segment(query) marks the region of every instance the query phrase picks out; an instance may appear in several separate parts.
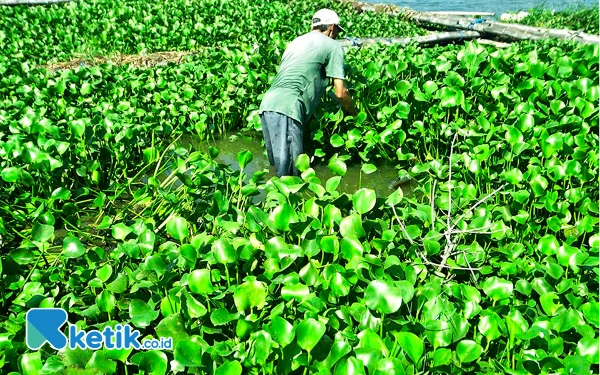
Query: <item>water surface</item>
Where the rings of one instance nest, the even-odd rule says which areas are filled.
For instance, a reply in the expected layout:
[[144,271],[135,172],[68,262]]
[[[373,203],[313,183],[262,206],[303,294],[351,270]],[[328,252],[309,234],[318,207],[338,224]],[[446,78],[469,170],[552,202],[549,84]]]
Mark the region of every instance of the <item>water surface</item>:
[[[274,167],[270,166],[261,138],[254,136],[229,135],[215,140],[201,141],[196,137],[190,136],[182,139],[182,145],[190,145],[194,150],[206,152],[211,145],[219,150],[219,154],[216,160],[220,163],[230,165],[233,170],[239,170],[239,165],[237,161],[237,153],[244,150],[249,150],[253,156],[253,160],[246,166],[244,173],[249,176],[258,171],[266,171],[265,181],[276,176]],[[349,164],[346,175],[342,178],[340,186],[343,192],[351,194],[362,187],[373,189],[378,196],[384,197],[393,192],[388,187],[390,182],[398,177],[398,171],[393,164],[377,165],[377,171],[367,175],[361,171],[361,164]],[[325,161],[311,166],[323,185],[330,178],[334,176],[329,170]]]
[[449,0],[445,1],[435,0],[390,0],[386,1],[368,0],[361,0],[373,4],[393,4],[402,7],[406,7],[420,11],[449,11],[494,12],[498,18],[503,13],[508,12],[529,11],[530,9],[543,6],[546,9],[564,10],[570,7],[582,5],[589,6],[598,6],[599,2],[592,0],[569,0],[565,1],[551,0],[546,1],[542,0],[504,0],[500,1],[484,0]]

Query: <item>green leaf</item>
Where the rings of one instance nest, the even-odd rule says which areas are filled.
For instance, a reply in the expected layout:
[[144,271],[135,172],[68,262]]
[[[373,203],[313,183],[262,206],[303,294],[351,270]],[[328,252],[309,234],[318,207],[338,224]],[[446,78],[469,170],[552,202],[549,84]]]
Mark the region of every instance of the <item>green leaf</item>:
[[109,280],[113,273],[113,269],[111,265],[107,263],[103,266],[97,269],[95,273],[98,278],[105,282]]
[[20,362],[21,372],[24,375],[36,375],[40,374],[43,364],[41,360],[41,356],[42,352],[36,351],[37,352],[23,354],[20,358]]
[[557,239],[552,235],[548,234],[541,238],[538,243],[537,248],[542,254],[547,255],[555,255],[559,249],[560,245]]
[[298,324],[296,328],[296,335],[298,346],[303,349],[309,352],[314,348],[324,334],[326,329],[325,324],[319,321],[312,318],[307,318]]
[[364,293],[365,297],[365,303],[368,307],[381,313],[388,314],[396,312],[402,306],[402,291],[384,281],[374,280],[369,283]]
[[383,358],[378,361],[376,366],[373,375],[405,375],[406,373],[403,366],[401,361],[397,358]]
[[235,250],[226,238],[221,237],[212,244],[212,252],[214,256],[216,261],[221,264],[227,264],[237,262],[238,256]]
[[596,300],[591,302],[588,302],[580,306],[579,310],[583,313],[586,320],[598,328],[600,323],[599,322],[600,313],[599,308],[599,304]]
[[357,214],[352,214],[342,219],[340,223],[340,232],[343,237],[349,237],[358,238],[365,237],[366,233],[362,225],[362,221],[361,217]]
[[113,294],[113,293],[107,290],[103,290],[96,298],[96,304],[101,312],[111,312],[115,309],[116,305],[116,299]]
[[207,269],[198,269],[191,272],[188,279],[188,285],[192,293],[206,295],[211,293],[215,290],[211,281],[211,272]]
[[331,172],[332,173],[337,176],[343,176],[345,175],[347,171],[347,167],[343,160],[337,157],[333,157],[329,162],[328,167]]
[[170,236],[180,241],[186,239],[189,235],[188,222],[184,218],[177,216],[173,216],[168,222],[166,226],[168,232]]
[[180,365],[188,367],[199,367],[203,364],[201,360],[203,351],[201,345],[193,341],[187,340],[180,340],[175,346],[174,354],[174,358]]
[[549,292],[551,293],[546,293],[540,296],[540,303],[545,312],[548,316],[552,316],[556,315],[560,311],[565,309],[560,303],[555,305],[554,301],[559,299],[558,295],[553,292]]
[[187,340],[189,336],[186,331],[184,325],[181,315],[177,314],[172,314],[161,320],[158,324],[155,329],[158,338],[166,338],[171,337],[173,340],[173,346],[177,343],[182,340]]
[[89,95],[92,91],[92,87],[90,83],[85,81],[81,87],[80,92],[82,96]]
[[377,167],[375,165],[366,163],[368,164],[363,164],[361,168],[361,171],[366,174],[371,174],[377,171]]
[[352,198],[354,209],[361,215],[373,209],[376,203],[376,194],[374,190],[366,188],[362,188],[354,193]]
[[104,374],[111,374],[116,372],[117,364],[115,361],[108,359],[102,351],[94,351],[91,358],[86,365],[86,369],[93,369],[100,370]]
[[119,223],[112,226],[112,235],[115,239],[120,240],[125,240],[125,238],[134,230],[122,223]]
[[266,287],[264,283],[259,281],[253,280],[255,281],[247,281],[238,286],[235,290],[234,295],[234,302],[239,312],[243,312],[247,309],[257,307],[260,311],[264,306],[266,301],[267,293]]
[[48,241],[54,234],[54,227],[50,225],[48,225],[36,223],[33,227],[32,230],[32,238],[34,241],[42,243]]
[[296,160],[295,163],[296,168],[302,173],[303,172],[304,172],[310,168],[310,160],[307,154],[300,154]]
[[587,359],[590,363],[595,364],[599,364],[599,356],[600,352],[599,343],[598,339],[591,337],[583,337],[577,345],[577,352],[576,350],[577,355],[581,356]]
[[243,370],[243,369],[240,363],[236,361],[229,361],[225,362],[216,369],[215,374],[216,375],[241,375]]
[[564,372],[567,374],[590,374],[591,363],[584,357],[580,356],[569,356],[571,355],[565,357],[563,362],[564,364]]
[[106,358],[119,361],[123,363],[127,363],[127,360],[132,352],[133,352],[133,348],[125,349],[124,348],[120,349],[109,349],[105,348],[104,347],[103,352]]
[[482,288],[485,293],[495,301],[501,300],[509,298],[512,294],[513,288],[513,284],[509,281],[494,276],[486,279],[482,284]]
[[344,139],[339,135],[338,134],[334,134],[330,139],[331,146],[332,145],[334,148],[338,148],[344,145],[345,143]]
[[130,362],[138,366],[139,370],[144,372],[149,375],[165,375],[167,371],[168,365],[168,359],[165,353],[157,350],[151,350],[147,351],[142,351],[137,353],[131,357]]
[[5,182],[12,183],[18,181],[20,177],[21,169],[17,167],[7,167],[2,170],[1,175]]
[[68,236],[63,239],[63,255],[68,258],[77,258],[81,256],[85,253],[85,248],[79,239],[72,236]]
[[236,320],[239,316],[239,314],[233,314],[228,311],[227,308],[220,308],[214,311],[213,311],[210,317],[211,322],[216,326],[223,325],[227,324],[234,320]]
[[286,302],[293,298],[301,302],[305,298],[309,296],[310,292],[308,286],[298,283],[299,284],[287,285],[283,286],[281,292],[282,297]]
[[341,360],[335,368],[334,375],[366,375],[364,365],[362,361],[355,357],[346,357]]
[[142,328],[149,326],[151,322],[155,320],[159,316],[159,311],[155,311],[145,302],[141,300],[137,299],[130,300],[129,310],[129,314],[131,318],[132,323],[137,327]]
[[458,358],[461,363],[468,363],[473,361],[479,359],[483,352],[483,348],[477,343],[471,340],[462,340],[457,344],[456,351]]
[[275,228],[281,231],[290,231],[290,224],[298,222],[298,216],[296,212],[292,206],[287,203],[277,206],[268,218],[274,223]]
[[123,293],[127,290],[128,284],[128,277],[121,273],[119,274],[118,274],[116,279],[110,283],[106,285],[106,289],[114,293]]
[[282,347],[286,347],[287,345],[291,344],[295,337],[294,327],[286,320],[283,318],[275,315],[269,325],[269,329],[271,334],[274,338],[277,343]]
[[424,347],[423,342],[419,337],[412,333],[408,332],[392,332],[402,350],[407,354],[415,365],[419,363],[419,361],[422,356],[424,351]]
[[237,160],[240,166],[241,170],[243,170],[253,159],[252,153],[249,150],[246,150],[238,152],[237,156]]

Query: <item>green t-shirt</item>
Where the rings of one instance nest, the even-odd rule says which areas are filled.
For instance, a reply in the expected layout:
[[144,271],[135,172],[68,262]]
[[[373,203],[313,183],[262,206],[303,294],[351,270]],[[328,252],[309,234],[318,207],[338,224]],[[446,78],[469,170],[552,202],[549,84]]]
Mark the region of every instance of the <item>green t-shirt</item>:
[[339,43],[317,31],[312,31],[297,38],[291,42],[284,52],[279,71],[271,87],[265,94],[260,105],[259,112],[272,111],[284,114],[304,124],[314,112],[324,93],[328,83],[328,78],[335,78],[344,79],[344,51]]

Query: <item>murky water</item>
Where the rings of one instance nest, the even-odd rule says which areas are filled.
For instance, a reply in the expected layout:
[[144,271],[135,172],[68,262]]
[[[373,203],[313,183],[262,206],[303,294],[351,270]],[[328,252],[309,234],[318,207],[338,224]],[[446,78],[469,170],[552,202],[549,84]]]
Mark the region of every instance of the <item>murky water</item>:
[[591,6],[599,4],[597,0],[505,0],[498,1],[482,0],[396,0],[380,1],[378,0],[362,0],[373,4],[392,4],[420,11],[467,11],[490,12],[496,13],[495,17],[499,17],[502,13],[509,12],[529,11],[530,9],[543,6],[546,9],[564,10],[576,6],[582,5]]
[[[239,170],[239,165],[237,161],[237,153],[244,150],[250,151],[254,158],[246,167],[244,172],[249,176],[258,171],[266,171],[265,180],[276,176],[274,167],[270,166],[261,137],[254,135],[232,135],[213,141],[201,141],[195,137],[191,136],[181,139],[181,145],[190,145],[194,150],[206,152],[211,145],[219,150],[218,162],[229,165],[235,170]],[[341,190],[350,194],[363,187],[373,189],[379,197],[387,196],[393,191],[388,188],[389,183],[398,177],[398,171],[393,165],[385,164],[377,166],[378,170],[368,175],[361,171],[361,164],[349,165],[346,175],[341,180]],[[323,185],[330,178],[334,176],[329,170],[325,161],[311,166],[315,171],[316,176],[320,179]],[[407,195],[410,187],[408,183],[403,189]]]

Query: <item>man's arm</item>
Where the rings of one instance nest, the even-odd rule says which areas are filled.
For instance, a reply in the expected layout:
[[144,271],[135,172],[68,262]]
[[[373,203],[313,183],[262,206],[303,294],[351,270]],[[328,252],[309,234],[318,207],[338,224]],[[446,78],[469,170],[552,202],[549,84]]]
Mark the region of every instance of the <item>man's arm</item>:
[[358,115],[358,111],[354,104],[354,103],[348,91],[345,86],[344,80],[338,78],[334,78],[333,80],[335,95],[340,103],[342,107],[349,115],[354,116]]

